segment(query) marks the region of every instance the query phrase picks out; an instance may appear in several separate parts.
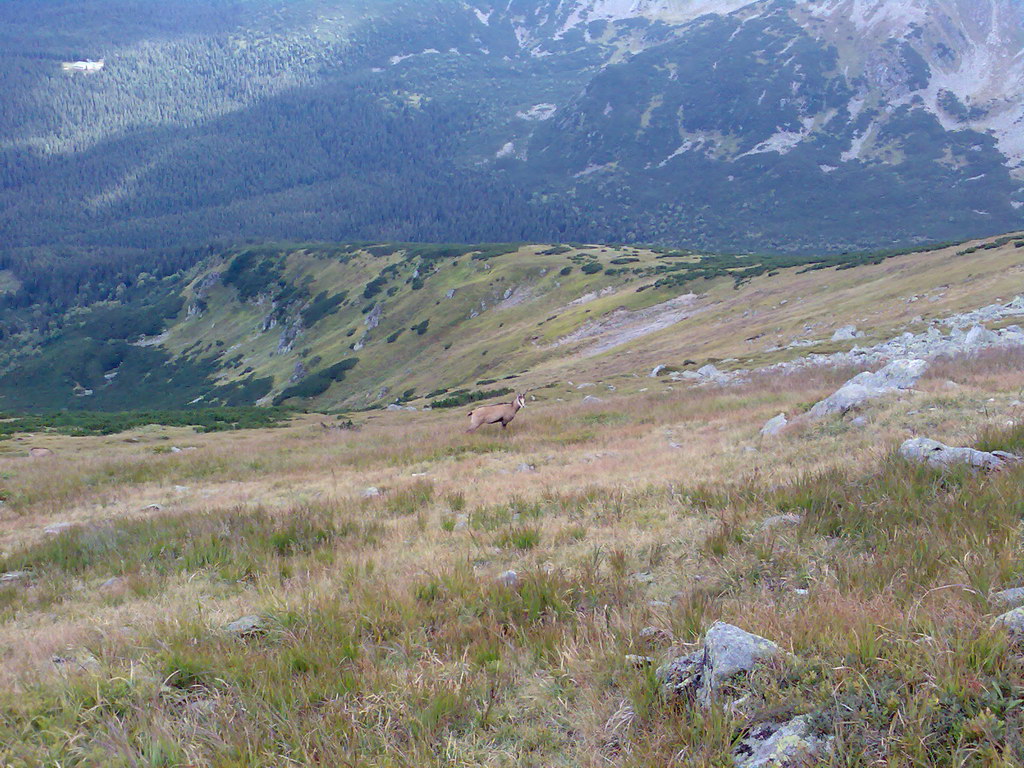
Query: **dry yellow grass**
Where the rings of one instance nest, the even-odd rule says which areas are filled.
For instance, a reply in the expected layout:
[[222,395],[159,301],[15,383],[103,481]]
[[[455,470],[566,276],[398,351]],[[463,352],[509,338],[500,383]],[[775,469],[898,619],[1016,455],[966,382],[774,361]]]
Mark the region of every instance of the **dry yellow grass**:
[[[877,401],[865,409],[866,427],[839,418],[798,426],[779,439],[763,439],[759,427],[781,410],[794,415],[835,389],[851,371],[816,369],[720,389],[622,377],[618,390],[592,389],[604,402],[586,405],[569,385],[540,390],[508,429],[465,434],[464,410],[361,414],[358,430],[323,430],[320,415],[301,415],[283,429],[204,434],[158,426],[111,437],[30,436],[0,445],[0,553],[34,572],[28,583],[0,589],[0,709],[0,764],[125,765],[417,765],[560,766],[721,765],[744,722],[735,715],[675,709],[653,698],[643,675],[624,667],[624,652],[644,652],[636,633],[650,623],[673,632],[677,651],[690,648],[713,619],[729,620],[775,640],[805,662],[799,686],[786,677],[766,677],[767,700],[793,709],[878,698],[898,716],[885,732],[878,713],[831,721],[847,765],[1013,765],[1017,723],[999,714],[997,727],[982,718],[935,753],[931,697],[968,697],[976,684],[996,704],[1020,689],[1020,659],[986,633],[986,590],[1024,577],[1008,521],[1015,509],[1006,480],[959,479],[982,494],[1011,499],[984,526],[944,522],[927,538],[920,510],[905,526],[887,526],[892,449],[908,436],[925,435],[963,446],[1019,417],[1020,357],[996,353],[936,365],[917,390]],[[1005,252],[979,258],[975,280],[965,282],[962,263],[948,260],[950,289],[934,311],[965,309],[994,300]],[[910,308],[883,309],[928,264],[912,260],[867,268],[878,309],[863,327],[899,325]],[[878,477],[880,491],[807,514],[813,521],[797,532],[762,533],[757,522],[802,498],[859,492],[853,482]],[[224,638],[225,623],[254,612],[273,622],[269,637],[247,642]],[[804,311],[826,312],[828,301],[807,289],[802,310],[783,309],[759,322],[782,327]],[[738,348],[739,327],[715,326],[705,353],[724,356]],[[513,568],[525,582],[521,593],[498,586],[496,577]],[[952,511],[962,502],[953,485],[937,492]],[[26,451],[37,444],[55,451],[51,459],[29,459]],[[44,529],[59,522],[76,528],[55,538]],[[850,284],[830,286],[837,307]],[[784,292],[809,278],[790,275]]]

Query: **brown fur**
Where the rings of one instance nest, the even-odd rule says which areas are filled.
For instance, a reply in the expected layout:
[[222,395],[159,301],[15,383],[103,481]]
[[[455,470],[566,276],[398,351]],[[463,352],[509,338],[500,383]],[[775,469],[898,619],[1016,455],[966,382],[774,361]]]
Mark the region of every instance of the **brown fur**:
[[468,413],[470,420],[470,426],[467,432],[473,432],[481,426],[487,424],[501,423],[503,430],[512,421],[519,409],[525,406],[525,394],[518,394],[513,402],[480,407]]

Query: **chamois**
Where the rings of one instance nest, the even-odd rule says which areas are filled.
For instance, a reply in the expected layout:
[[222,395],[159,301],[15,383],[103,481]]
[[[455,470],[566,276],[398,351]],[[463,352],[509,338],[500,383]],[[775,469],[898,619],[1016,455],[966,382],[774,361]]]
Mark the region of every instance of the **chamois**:
[[513,402],[483,406],[469,412],[470,426],[467,432],[473,432],[481,426],[487,424],[501,423],[503,430],[512,421],[519,409],[525,406],[525,394],[518,394]]

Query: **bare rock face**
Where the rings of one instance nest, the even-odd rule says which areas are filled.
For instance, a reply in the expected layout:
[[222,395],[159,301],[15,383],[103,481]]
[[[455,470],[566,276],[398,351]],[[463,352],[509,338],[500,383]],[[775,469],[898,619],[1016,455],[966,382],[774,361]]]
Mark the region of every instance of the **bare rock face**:
[[927,464],[935,468],[944,469],[959,465],[965,465],[984,470],[994,470],[1001,469],[1011,464],[1021,461],[1021,457],[1001,451],[986,452],[964,447],[950,447],[938,441],[925,438],[914,438],[904,442],[898,452],[907,460]]
[[816,764],[816,759],[830,750],[832,739],[813,735],[808,716],[799,716],[785,723],[764,722],[754,726],[733,750],[734,763],[739,768],[800,768]]
[[841,414],[858,407],[867,401],[894,392],[912,388],[928,368],[928,361],[917,359],[893,361],[875,373],[863,372],[852,378],[838,390],[827,398],[814,405],[808,413],[813,418],[820,418],[835,414]]

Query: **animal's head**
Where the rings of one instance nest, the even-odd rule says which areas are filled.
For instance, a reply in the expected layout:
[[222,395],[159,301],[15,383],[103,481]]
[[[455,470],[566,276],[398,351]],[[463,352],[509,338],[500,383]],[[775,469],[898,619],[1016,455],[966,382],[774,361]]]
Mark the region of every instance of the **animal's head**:
[[514,402],[517,408],[521,408],[525,407],[525,393],[520,393],[522,394],[518,394]]

